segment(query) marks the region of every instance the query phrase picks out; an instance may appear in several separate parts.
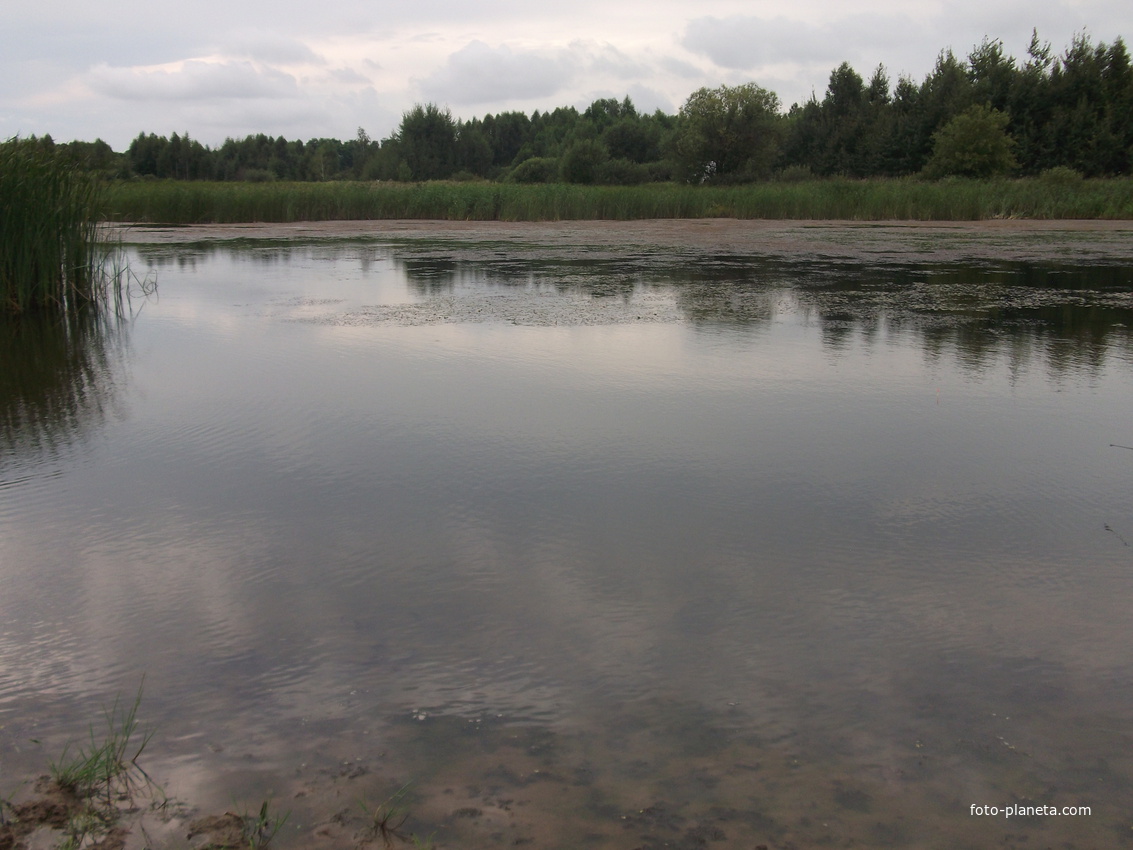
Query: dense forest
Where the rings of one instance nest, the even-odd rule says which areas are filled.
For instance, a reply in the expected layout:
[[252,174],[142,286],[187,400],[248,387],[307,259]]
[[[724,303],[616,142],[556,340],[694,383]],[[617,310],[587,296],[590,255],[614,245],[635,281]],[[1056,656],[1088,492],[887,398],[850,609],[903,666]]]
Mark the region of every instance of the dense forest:
[[140,134],[122,154],[100,141],[56,145],[91,169],[115,178],[245,181],[386,180],[390,181],[485,180],[623,185],[667,181],[728,184],[770,179],[801,180],[816,177],[944,176],[981,177],[1040,174],[1054,169],[1087,177],[1129,175],[1133,161],[1133,66],[1122,38],[1108,45],[1079,34],[1060,56],[1034,34],[1025,61],[1005,55],[1000,41],[985,40],[963,61],[949,51],[941,52],[932,71],[919,83],[902,76],[894,86],[882,65],[866,79],[846,62],[832,71],[825,94],[784,110],[777,95],[754,84],[694,91],[676,115],[639,113],[630,100],[598,99],[582,112],[570,106],[531,114],[506,112],[463,121],[435,104],[418,105],[405,114],[395,134],[376,142],[360,127],[353,139],[288,140],[259,134],[210,148],[184,134]]

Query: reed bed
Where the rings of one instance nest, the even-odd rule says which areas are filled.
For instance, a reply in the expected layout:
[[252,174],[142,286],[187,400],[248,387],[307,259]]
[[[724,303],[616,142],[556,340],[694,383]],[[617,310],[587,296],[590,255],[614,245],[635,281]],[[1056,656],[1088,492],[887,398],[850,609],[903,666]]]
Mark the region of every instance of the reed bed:
[[342,182],[314,183],[279,182],[250,184],[175,181],[123,182],[109,187],[108,209],[113,220],[174,224],[389,219],[487,220],[518,221],[729,217],[738,218],[871,220],[980,220],[1000,218],[1066,219],[1133,219],[1133,179],[1058,181],[1030,178],[1013,180],[950,180],[933,182],[910,179],[828,180],[764,183],[732,187],[698,187],[665,183],[630,187],[533,184],[431,182],[418,184]]
[[95,177],[34,140],[13,139],[0,144],[0,312],[17,313],[73,308],[88,303],[102,301],[113,286],[114,275],[106,273],[108,253],[98,234],[98,221],[103,212],[102,186]]

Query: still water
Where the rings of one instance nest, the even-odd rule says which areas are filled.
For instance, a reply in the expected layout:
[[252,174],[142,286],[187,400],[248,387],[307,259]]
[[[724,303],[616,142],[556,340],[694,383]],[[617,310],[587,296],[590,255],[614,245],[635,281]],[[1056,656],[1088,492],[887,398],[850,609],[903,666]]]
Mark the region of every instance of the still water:
[[[700,255],[513,258],[502,248],[356,241],[330,244],[132,248],[132,269],[157,275],[158,295],[136,300],[126,321],[8,329],[0,390],[0,797],[13,795],[115,698],[144,686],[142,717],[156,732],[145,766],[171,795],[206,813],[268,800],[290,815],[280,846],[352,846],[364,833],[363,813],[407,784],[408,830],[440,847],[1093,847],[1133,845],[1133,449],[1133,320],[1133,268],[1108,265],[827,263]],[[970,806],[1090,806],[1089,816],[973,817]],[[154,843],[183,844],[184,821],[174,821]]]

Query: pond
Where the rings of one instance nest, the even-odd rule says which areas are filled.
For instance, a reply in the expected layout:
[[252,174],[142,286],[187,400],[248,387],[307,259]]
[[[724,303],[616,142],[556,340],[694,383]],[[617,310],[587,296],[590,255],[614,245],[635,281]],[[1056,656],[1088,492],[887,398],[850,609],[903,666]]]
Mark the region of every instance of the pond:
[[[7,329],[0,386],[0,798],[14,795],[116,698],[144,688],[141,716],[155,731],[144,766],[170,795],[204,812],[271,804],[290,813],[279,847],[351,846],[365,837],[365,813],[403,789],[407,831],[444,848],[1128,846],[1133,840],[1128,804],[1133,783],[1133,264],[1125,261],[845,259],[699,250],[568,250],[525,243],[371,238],[315,242],[232,242],[130,247],[131,269],[156,276],[158,290],[123,319]],[[1088,816],[1004,816],[1010,806],[1089,806]],[[183,845],[188,810],[153,831],[157,846]]]

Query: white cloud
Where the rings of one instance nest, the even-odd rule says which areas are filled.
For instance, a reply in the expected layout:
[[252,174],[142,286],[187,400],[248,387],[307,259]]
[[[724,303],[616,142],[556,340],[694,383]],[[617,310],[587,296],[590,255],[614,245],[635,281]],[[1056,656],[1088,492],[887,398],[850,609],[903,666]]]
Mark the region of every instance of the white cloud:
[[370,79],[351,68],[337,68],[329,71],[329,75],[334,81],[351,86],[366,85],[370,84]]
[[251,30],[234,32],[226,41],[221,53],[233,57],[244,57],[270,65],[325,65],[325,59],[317,54],[307,45],[301,41],[278,33]]
[[551,97],[560,92],[576,73],[577,63],[564,51],[513,50],[506,45],[493,48],[480,41],[473,41],[449,57],[444,67],[417,82],[417,87],[426,99],[442,103],[465,105]]
[[170,67],[112,67],[102,63],[91,70],[88,77],[89,86],[98,93],[120,100],[221,100],[255,98],[280,98],[294,96],[298,87],[295,78],[278,70],[247,61],[212,62],[189,60]]

